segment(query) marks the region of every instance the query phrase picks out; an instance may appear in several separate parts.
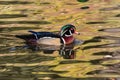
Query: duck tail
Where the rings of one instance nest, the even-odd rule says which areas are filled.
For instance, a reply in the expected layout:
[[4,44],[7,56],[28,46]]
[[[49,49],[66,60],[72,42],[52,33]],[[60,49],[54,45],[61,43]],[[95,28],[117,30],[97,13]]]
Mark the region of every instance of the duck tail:
[[34,38],[32,39],[36,39],[35,36],[30,34],[31,35],[24,34],[26,35],[15,35],[16,38],[19,38],[24,40],[28,40]]
[[38,41],[38,32],[37,32],[30,30],[27,32],[31,32],[36,38]]

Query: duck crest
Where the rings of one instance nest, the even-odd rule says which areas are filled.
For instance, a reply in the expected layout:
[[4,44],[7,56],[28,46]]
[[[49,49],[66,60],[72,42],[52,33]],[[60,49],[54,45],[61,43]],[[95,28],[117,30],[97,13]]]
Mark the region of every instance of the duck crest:
[[72,34],[71,30],[73,30],[73,34],[75,29],[76,30],[75,26],[70,24],[66,24],[68,25],[65,25],[61,28],[60,33],[61,37],[62,36],[68,35],[65,33],[69,33]]
[[61,28],[60,35],[61,36],[64,43],[65,44],[70,44],[75,41],[74,40],[73,34],[74,34],[76,30],[75,26],[71,25],[72,24],[68,24],[66,25]]

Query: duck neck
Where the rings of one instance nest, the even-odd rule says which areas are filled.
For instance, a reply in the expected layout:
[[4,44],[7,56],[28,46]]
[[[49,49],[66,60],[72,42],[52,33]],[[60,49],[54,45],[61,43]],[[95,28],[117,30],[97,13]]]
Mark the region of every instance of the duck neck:
[[73,35],[71,36],[66,36],[68,37],[64,36],[63,35],[62,39],[64,43],[65,44],[69,44],[73,43],[74,39]]

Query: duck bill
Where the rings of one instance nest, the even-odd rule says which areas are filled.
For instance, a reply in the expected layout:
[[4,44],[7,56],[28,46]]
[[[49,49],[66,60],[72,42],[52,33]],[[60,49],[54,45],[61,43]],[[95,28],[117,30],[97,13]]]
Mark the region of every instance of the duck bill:
[[80,32],[75,31],[75,34],[80,35]]

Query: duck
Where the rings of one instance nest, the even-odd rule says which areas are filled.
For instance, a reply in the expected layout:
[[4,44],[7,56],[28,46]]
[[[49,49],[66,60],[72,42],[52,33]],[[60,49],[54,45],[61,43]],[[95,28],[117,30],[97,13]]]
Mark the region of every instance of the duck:
[[[36,44],[45,45],[66,45],[74,43],[75,39],[74,34],[76,34],[80,35],[80,33],[76,31],[76,27],[74,25],[70,24],[67,24],[63,26],[60,30],[58,34],[56,34],[52,32],[38,32],[31,30],[27,31],[29,32],[33,35],[34,39],[34,42],[38,43]],[[33,38],[32,41],[33,43]],[[26,36],[25,38],[27,38]]]

